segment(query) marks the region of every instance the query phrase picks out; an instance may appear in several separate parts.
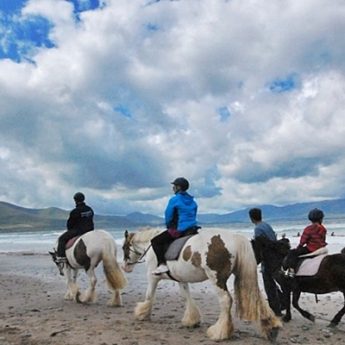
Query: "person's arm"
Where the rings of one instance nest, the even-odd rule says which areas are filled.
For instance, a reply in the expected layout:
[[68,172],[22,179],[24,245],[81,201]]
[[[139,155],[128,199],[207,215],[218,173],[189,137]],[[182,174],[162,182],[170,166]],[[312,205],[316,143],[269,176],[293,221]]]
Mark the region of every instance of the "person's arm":
[[67,221],[66,228],[67,226],[67,230],[70,230],[75,228],[75,224],[76,225],[79,218],[79,214],[76,209],[75,209],[70,212],[70,215]]
[[174,223],[175,213],[175,199],[173,198],[172,197],[169,201],[165,211],[165,221],[167,228],[169,228],[174,224],[176,226]]
[[306,228],[305,228],[301,236],[299,245],[297,246],[299,247],[303,247],[306,243],[307,245],[307,243],[309,239],[309,231],[308,227]]

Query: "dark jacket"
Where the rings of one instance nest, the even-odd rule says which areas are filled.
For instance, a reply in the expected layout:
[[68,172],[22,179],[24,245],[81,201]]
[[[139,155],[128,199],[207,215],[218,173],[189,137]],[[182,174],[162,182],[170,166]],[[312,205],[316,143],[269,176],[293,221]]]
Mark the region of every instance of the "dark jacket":
[[82,203],[78,203],[75,208],[71,211],[69,217],[67,221],[67,229],[69,230],[73,230],[71,229],[77,230],[80,235],[92,230],[94,230],[94,224],[93,219],[94,213],[91,207],[87,206],[83,201]]

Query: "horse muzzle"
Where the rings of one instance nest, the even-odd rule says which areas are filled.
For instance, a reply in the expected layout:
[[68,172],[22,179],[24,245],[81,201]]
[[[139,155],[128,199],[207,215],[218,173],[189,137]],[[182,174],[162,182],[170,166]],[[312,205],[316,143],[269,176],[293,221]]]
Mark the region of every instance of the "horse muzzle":
[[123,272],[130,273],[133,271],[133,265],[131,265],[125,261],[124,261],[121,266],[121,268],[125,271]]

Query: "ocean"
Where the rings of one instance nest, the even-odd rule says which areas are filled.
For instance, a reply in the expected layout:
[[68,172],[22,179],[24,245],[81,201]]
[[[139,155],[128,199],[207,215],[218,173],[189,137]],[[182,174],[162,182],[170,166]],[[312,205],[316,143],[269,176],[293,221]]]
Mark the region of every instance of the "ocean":
[[[0,232],[0,253],[46,254],[56,246],[56,241],[58,237],[64,230],[49,229],[51,230],[40,231]],[[345,218],[343,219],[325,220],[324,224],[328,230],[327,235],[328,249],[330,253],[335,253],[345,247]],[[284,235],[290,239],[292,247],[298,244],[299,238],[298,234],[302,233],[304,227],[308,225],[308,221],[301,221],[275,222],[270,222],[279,239]],[[241,233],[250,239],[253,235],[253,224],[249,223],[236,223],[219,226],[204,225],[202,229],[211,228],[219,228],[226,229],[233,232]],[[125,228],[120,228],[116,229],[107,229],[113,236],[120,250],[123,240]],[[140,228],[127,230],[131,231],[135,231]]]

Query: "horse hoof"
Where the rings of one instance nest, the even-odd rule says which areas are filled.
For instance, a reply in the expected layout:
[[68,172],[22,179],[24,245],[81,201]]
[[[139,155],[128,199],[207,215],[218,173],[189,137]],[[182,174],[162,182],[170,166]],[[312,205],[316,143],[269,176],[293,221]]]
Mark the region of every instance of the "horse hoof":
[[333,328],[337,327],[338,324],[336,323],[331,322],[327,327],[329,328]]
[[315,316],[311,315],[310,314],[309,320],[313,322],[315,322]]
[[78,303],[83,303],[83,302],[80,297],[81,297],[81,293],[78,291],[75,297],[75,301]]
[[287,322],[291,321],[291,317],[289,317],[285,315],[285,316],[282,318],[283,322],[287,323]]
[[272,328],[268,334],[268,340],[273,343],[275,343],[279,333],[279,328],[277,327],[273,327],[275,328]]

